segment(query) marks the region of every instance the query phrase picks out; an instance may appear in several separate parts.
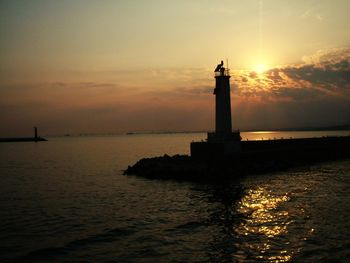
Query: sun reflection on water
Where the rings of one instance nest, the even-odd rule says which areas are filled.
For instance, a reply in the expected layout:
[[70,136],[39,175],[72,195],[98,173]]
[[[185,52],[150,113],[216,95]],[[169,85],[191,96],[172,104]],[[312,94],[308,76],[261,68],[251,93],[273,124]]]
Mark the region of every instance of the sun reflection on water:
[[[269,253],[274,244],[273,240],[278,236],[285,235],[288,233],[288,226],[292,221],[289,216],[289,213],[281,208],[285,202],[289,202],[290,198],[287,193],[278,196],[273,194],[264,187],[258,187],[258,188],[247,191],[246,195],[242,197],[239,204],[238,211],[244,215],[246,219],[237,227],[236,232],[237,234],[252,238],[252,242],[248,242],[245,246],[258,253],[257,259],[272,262],[289,262],[292,258],[292,252],[285,249],[277,250],[279,253]],[[277,251],[275,247],[273,251]]]

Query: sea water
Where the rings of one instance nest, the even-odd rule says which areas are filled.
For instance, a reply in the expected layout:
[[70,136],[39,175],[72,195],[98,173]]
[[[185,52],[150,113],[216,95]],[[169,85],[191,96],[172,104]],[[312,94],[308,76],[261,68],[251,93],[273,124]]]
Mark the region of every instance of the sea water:
[[[206,134],[145,134],[91,137],[65,137],[49,138],[48,142],[4,143],[0,145],[0,261],[5,262],[306,262],[350,262],[350,159],[323,163],[282,172],[246,177],[228,184],[198,184],[186,182],[151,180],[134,176],[124,176],[121,172],[140,158],[168,154],[189,154],[189,142],[205,139]],[[330,135],[348,135],[350,132],[285,132],[261,133],[242,133],[244,140],[283,138],[312,137]]]

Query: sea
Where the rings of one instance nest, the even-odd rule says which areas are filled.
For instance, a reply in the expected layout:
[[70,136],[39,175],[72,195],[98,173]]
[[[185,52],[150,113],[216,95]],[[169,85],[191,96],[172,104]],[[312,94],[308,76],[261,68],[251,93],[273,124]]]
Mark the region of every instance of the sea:
[[[123,175],[123,170],[143,157],[180,154],[189,154],[189,142],[205,140],[206,133],[177,133],[173,134],[132,134],[128,135],[49,137],[47,142],[0,143],[0,262],[350,262],[350,159],[327,162],[261,175],[252,175],[235,179],[228,183],[219,182],[210,184],[168,180],[159,180]],[[266,132],[242,132],[243,140],[259,140],[289,138],[318,137],[336,135],[350,135],[350,131]]]

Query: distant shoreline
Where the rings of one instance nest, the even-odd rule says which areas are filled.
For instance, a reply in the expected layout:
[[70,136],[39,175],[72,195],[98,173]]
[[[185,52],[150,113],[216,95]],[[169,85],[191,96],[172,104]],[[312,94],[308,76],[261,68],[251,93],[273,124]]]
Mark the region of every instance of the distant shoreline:
[[[350,131],[350,124],[345,124],[347,125],[341,125],[317,127],[301,127],[287,128],[265,129],[243,129],[239,131],[241,132],[263,132],[261,131],[268,132],[298,132],[311,131],[309,132],[316,131]],[[135,131],[130,131],[130,132],[123,133],[127,135],[148,134],[173,134],[192,133],[206,133],[209,131],[139,131],[141,132]]]
[[[46,135],[46,137],[79,137],[100,136],[105,136],[128,135],[155,135],[160,134],[158,135],[165,134],[191,134],[202,133],[206,134],[208,131],[204,131],[198,130],[200,131],[132,131],[120,133],[81,133],[73,134],[75,133],[69,134],[71,133],[58,134]],[[316,131],[314,132],[325,131],[350,131],[350,124],[348,125],[331,126],[321,127],[309,127],[291,128],[269,129],[256,129],[240,130],[240,132],[263,132],[267,133],[272,132],[311,132]],[[12,139],[29,140],[27,141],[33,140],[33,137],[27,138],[16,137],[14,138],[9,137],[5,138],[0,138],[0,141],[5,140]]]

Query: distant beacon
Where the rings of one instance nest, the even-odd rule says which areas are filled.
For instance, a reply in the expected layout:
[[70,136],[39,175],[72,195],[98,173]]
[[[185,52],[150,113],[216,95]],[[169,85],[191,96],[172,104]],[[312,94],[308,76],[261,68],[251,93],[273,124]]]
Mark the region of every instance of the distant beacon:
[[231,107],[230,90],[230,76],[229,69],[224,67],[223,61],[217,65],[214,72],[215,74],[216,83],[214,91],[215,99],[215,132],[208,133],[208,137],[206,142],[191,142],[191,156],[195,158],[217,158],[221,156],[225,156],[234,154],[240,152],[240,141],[241,139],[239,130],[232,132]]

